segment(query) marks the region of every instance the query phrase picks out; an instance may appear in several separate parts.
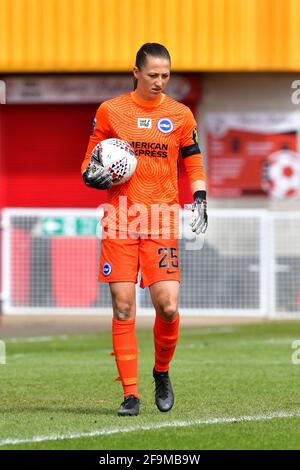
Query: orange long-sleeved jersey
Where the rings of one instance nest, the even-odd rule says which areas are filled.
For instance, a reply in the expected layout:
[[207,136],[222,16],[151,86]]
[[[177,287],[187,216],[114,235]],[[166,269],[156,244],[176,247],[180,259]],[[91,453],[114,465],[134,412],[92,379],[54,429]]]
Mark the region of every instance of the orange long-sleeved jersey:
[[[148,212],[148,228],[144,223],[142,232],[152,233],[158,230],[149,226],[151,206],[156,205],[169,205],[178,204],[178,158],[181,153],[186,171],[191,183],[197,180],[206,180],[197,139],[197,125],[192,113],[188,107],[163,94],[155,100],[143,100],[134,92],[130,92],[105,102],[101,104],[96,113],[94,128],[82,166],[83,173],[89,161],[91,151],[99,141],[109,138],[118,138],[129,142],[134,148],[138,161],[135,173],[130,180],[122,185],[112,186],[108,191],[108,202],[114,206],[119,217],[119,196],[127,196],[127,209],[133,204],[143,205],[140,226],[145,218],[145,208]],[[133,219],[132,214],[128,217],[129,221]],[[163,232],[160,225],[159,233]]]

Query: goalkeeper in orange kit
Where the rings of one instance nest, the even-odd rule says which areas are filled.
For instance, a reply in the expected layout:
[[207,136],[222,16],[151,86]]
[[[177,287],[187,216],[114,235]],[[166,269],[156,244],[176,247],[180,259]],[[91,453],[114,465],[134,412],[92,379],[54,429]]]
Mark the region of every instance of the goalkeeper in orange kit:
[[[134,91],[102,103],[96,114],[94,128],[82,166],[83,179],[87,185],[101,190],[108,189],[108,202],[115,208],[116,224],[115,236],[107,236],[102,241],[99,280],[109,283],[113,306],[112,335],[114,354],[125,398],[118,411],[119,416],[133,416],[139,414],[138,374],[137,369],[138,350],[135,329],[136,304],[135,290],[139,269],[141,273],[141,287],[148,287],[156,314],[154,328],[155,358],[153,372],[155,383],[155,400],[158,410],[168,412],[174,404],[174,394],[169,374],[169,366],[177,344],[179,324],[178,302],[180,279],[177,224],[178,206],[178,157],[182,157],[194,198],[193,208],[192,230],[197,233],[204,233],[207,227],[206,188],[205,175],[197,139],[197,124],[189,108],[162,93],[170,78],[171,59],[166,47],[156,43],[146,43],[138,51],[133,72],[135,84]],[[136,171],[130,180],[122,185],[114,186],[109,174],[102,168],[93,173],[89,171],[90,153],[99,141],[113,137],[127,141],[134,147],[138,162]],[[167,226],[161,222],[156,207],[175,208]],[[133,207],[140,207],[139,224],[133,225]],[[126,197],[126,224],[124,224],[124,208],[120,210],[120,200]],[[109,229],[110,221],[109,216],[105,230]]]

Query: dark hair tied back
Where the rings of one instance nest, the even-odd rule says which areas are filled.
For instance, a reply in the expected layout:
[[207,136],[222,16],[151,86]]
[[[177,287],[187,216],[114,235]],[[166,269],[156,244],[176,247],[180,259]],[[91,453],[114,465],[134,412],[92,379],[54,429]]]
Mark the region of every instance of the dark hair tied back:
[[[135,66],[139,68],[140,69],[145,64],[147,56],[149,55],[153,57],[159,58],[163,58],[167,59],[170,63],[171,65],[171,60],[170,55],[166,47],[158,43],[146,43],[142,45],[142,46],[138,51],[136,55],[136,59]],[[134,91],[137,87],[137,80],[138,79],[134,78]]]

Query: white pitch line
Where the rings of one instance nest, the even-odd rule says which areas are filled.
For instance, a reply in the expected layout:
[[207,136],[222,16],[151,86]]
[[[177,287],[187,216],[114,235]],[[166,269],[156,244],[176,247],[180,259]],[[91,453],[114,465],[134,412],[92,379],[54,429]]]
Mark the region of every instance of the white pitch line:
[[288,418],[300,417],[300,411],[288,412],[280,411],[274,413],[250,416],[224,417],[211,418],[186,421],[178,421],[158,423],[150,425],[139,425],[120,428],[103,429],[87,432],[56,435],[40,436],[34,436],[30,438],[23,439],[11,438],[0,440],[0,446],[4,446],[52,441],[60,441],[68,439],[76,439],[88,437],[96,437],[105,436],[113,434],[137,432],[138,431],[150,431],[165,428],[170,428],[195,426],[233,423],[259,421]]

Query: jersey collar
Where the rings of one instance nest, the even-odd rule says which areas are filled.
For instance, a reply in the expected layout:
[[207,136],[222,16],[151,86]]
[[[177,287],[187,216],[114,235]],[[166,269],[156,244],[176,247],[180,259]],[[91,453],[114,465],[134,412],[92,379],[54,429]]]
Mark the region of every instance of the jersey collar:
[[150,108],[155,107],[161,104],[164,100],[166,95],[163,93],[155,99],[153,100],[145,100],[138,96],[139,95],[135,92],[137,91],[134,91],[130,93],[132,99],[135,103],[140,105],[141,106]]

